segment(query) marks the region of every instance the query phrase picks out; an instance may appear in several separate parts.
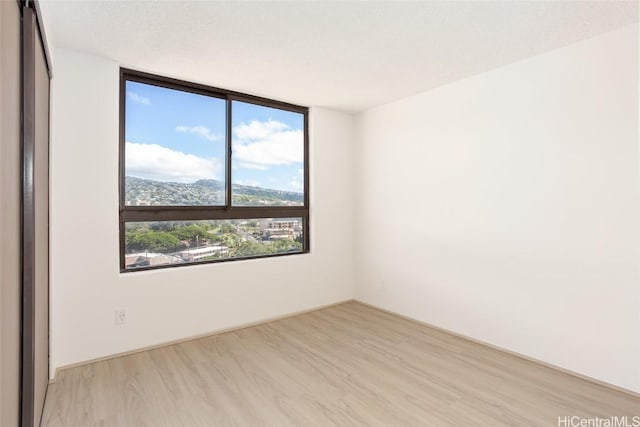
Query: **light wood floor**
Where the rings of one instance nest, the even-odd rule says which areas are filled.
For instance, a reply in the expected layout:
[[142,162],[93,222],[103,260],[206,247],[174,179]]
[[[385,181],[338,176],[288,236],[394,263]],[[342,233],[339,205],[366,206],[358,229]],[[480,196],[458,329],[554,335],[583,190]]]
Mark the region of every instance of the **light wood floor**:
[[579,416],[583,417],[640,416],[640,400],[627,395],[481,345],[384,313],[354,301],[318,311],[257,326],[62,371],[49,389],[42,426],[329,426],[558,426],[558,416]]

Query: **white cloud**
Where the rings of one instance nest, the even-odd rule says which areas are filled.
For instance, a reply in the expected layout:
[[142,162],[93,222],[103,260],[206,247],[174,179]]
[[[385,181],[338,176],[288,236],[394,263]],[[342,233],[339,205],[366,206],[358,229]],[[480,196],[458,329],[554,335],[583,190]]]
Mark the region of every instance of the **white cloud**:
[[126,175],[142,178],[163,181],[190,183],[202,179],[220,179],[223,166],[219,159],[208,159],[177,151],[155,144],[142,144],[130,142],[126,142],[125,148],[126,158]]
[[273,120],[262,122],[253,120],[249,124],[243,123],[233,128],[233,132],[235,136],[233,150],[233,157],[239,161],[239,167],[259,169],[263,170],[269,167],[302,163],[303,159],[303,130],[292,129],[286,124]]
[[202,126],[194,126],[192,127],[180,125],[182,126],[177,126],[175,130],[182,133],[187,133],[196,135],[209,141],[218,141],[222,139],[219,135],[213,133],[208,127]]
[[261,186],[261,183],[259,181],[251,179],[246,180],[238,179],[240,180],[235,180],[235,182],[233,183],[246,186],[259,187]]
[[233,130],[237,138],[244,140],[256,140],[263,139],[275,132],[283,131],[289,128],[286,124],[271,119],[265,122],[261,122],[256,120],[252,121],[248,124],[242,123],[234,128]]
[[128,91],[127,94],[128,98],[134,102],[137,103],[145,105],[150,105],[151,103],[150,99],[146,97],[140,95],[132,91]]
[[298,178],[295,177],[290,181],[289,186],[294,190],[299,191],[303,189],[303,181]]
[[297,191],[302,190],[304,181],[303,180],[303,176],[304,170],[302,169],[298,169],[298,174],[294,176],[292,176],[289,185],[291,188]]
[[241,162],[240,161],[237,165],[237,166],[242,168],[260,170],[267,170],[270,168],[267,166],[257,164]]

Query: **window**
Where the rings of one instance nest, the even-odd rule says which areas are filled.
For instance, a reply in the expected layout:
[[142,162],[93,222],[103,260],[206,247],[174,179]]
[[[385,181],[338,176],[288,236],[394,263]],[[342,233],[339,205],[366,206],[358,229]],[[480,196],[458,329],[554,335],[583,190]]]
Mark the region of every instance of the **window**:
[[304,253],[309,251],[308,108],[252,96],[128,70],[121,69],[120,101],[120,268],[122,272],[252,258]]

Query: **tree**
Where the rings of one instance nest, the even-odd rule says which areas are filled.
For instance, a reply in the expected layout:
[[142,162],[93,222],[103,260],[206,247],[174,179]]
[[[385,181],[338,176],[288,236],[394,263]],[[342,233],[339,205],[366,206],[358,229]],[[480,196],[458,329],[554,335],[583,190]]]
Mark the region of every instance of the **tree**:
[[237,256],[242,256],[265,255],[274,253],[273,249],[270,245],[266,245],[258,243],[254,241],[248,240],[240,244],[236,252]]
[[133,251],[167,252],[175,251],[181,249],[182,247],[180,240],[171,234],[163,231],[143,230],[132,232],[128,232],[125,237],[125,239],[128,250]]
[[220,224],[219,228],[219,232],[222,233],[234,233],[236,232],[236,228],[232,225],[226,222],[224,222]]
[[176,228],[170,232],[179,240],[195,241],[196,237],[203,238],[209,236],[208,231],[208,226],[197,224],[189,224],[191,225]]

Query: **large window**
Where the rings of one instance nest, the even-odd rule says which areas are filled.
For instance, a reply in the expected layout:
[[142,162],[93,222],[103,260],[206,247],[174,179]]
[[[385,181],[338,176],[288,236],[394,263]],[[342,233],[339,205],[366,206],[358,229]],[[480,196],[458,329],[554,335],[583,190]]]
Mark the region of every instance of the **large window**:
[[308,108],[124,69],[121,73],[120,106],[120,271],[130,271],[251,258],[303,253],[309,250],[308,145]]

